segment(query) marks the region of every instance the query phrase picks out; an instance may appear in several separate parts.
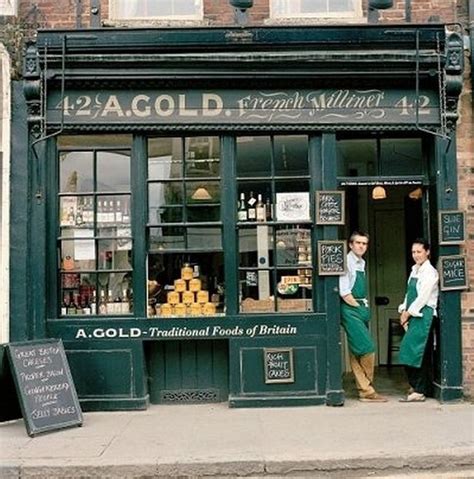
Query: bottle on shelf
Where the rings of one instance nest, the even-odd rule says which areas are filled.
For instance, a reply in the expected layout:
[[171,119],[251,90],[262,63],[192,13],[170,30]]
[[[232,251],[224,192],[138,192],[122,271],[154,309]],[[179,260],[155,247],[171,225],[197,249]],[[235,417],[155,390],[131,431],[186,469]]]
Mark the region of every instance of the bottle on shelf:
[[97,207],[97,221],[98,225],[102,225],[104,222],[104,203],[102,200],[98,200]]
[[114,300],[114,313],[117,314],[122,314],[122,299],[119,292],[117,292],[117,294]]
[[121,304],[121,309],[122,314],[126,314],[130,313],[130,308],[129,299],[127,295],[127,289],[123,289],[122,293]]
[[105,291],[103,290],[101,290],[100,294],[100,298],[98,308],[99,314],[104,315],[105,315],[108,313],[107,308],[107,302],[105,296]]
[[123,217],[122,207],[120,199],[116,201],[115,216],[115,223],[118,224],[122,223]]
[[251,191],[247,203],[247,217],[249,221],[255,221],[256,219],[256,201],[257,201],[254,196],[253,191]]
[[97,313],[96,293],[95,289],[92,292],[92,299],[89,298],[89,303],[92,315],[96,315]]
[[69,313],[67,313],[69,304],[69,295],[65,294],[64,293],[63,301],[61,307],[61,316],[65,316]]
[[122,218],[122,223],[125,224],[129,224],[130,222],[129,200],[124,200],[124,204]]
[[75,219],[74,208],[71,206],[68,211],[67,220],[67,224],[71,226],[74,226],[75,224]]
[[67,307],[67,315],[76,315],[77,313],[77,309],[73,299],[73,295],[72,291],[69,295],[69,299]]
[[266,215],[265,210],[266,208],[264,202],[263,204],[262,195],[258,193],[258,199],[256,205],[256,220],[259,221],[265,221],[266,219]]
[[75,219],[75,222],[76,226],[82,226],[84,222],[83,208],[81,205],[78,209]]
[[114,314],[116,313],[114,299],[113,300],[112,290],[110,289],[108,290],[107,299],[107,310],[108,314]]
[[271,221],[273,217],[272,212],[272,206],[269,198],[266,199],[265,207],[266,221]]
[[245,194],[243,191],[240,195],[240,198],[238,210],[238,221],[240,222],[247,221],[248,217],[247,212],[245,200]]
[[92,198],[86,198],[83,211],[83,220],[85,224],[89,225],[93,224],[94,219],[93,202]]
[[85,296],[83,296],[82,303],[82,311],[84,315],[91,315],[92,309],[91,311],[91,306],[89,302],[89,298]]

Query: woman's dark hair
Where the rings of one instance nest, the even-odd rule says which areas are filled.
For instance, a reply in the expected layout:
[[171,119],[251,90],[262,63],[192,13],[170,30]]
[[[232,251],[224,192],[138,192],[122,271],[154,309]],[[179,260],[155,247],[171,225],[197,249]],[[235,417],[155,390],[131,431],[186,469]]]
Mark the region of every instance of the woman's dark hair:
[[422,238],[416,238],[416,239],[412,241],[412,245],[414,244],[418,244],[422,245],[426,252],[430,250],[430,244],[426,239]]

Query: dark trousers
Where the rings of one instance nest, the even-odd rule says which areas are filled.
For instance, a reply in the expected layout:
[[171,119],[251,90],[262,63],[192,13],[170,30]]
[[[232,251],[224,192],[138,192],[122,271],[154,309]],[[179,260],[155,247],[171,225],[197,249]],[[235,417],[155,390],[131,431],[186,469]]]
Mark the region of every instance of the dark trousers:
[[433,352],[433,327],[432,327],[429,334],[423,357],[421,366],[419,367],[405,366],[405,369],[409,383],[415,392],[424,394],[426,396],[432,396],[433,368],[432,354]]

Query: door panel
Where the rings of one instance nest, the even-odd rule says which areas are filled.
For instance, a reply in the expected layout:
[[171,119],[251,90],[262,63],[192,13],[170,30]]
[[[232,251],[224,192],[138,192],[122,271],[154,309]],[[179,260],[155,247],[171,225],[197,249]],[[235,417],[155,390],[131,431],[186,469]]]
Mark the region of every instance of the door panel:
[[[375,262],[376,266],[375,273],[375,297],[380,298],[379,303],[387,303],[374,306],[376,326],[378,349],[378,358],[379,364],[387,364],[388,350],[387,351],[389,328],[389,320],[398,318],[397,308],[402,301],[405,290],[406,275],[405,266],[405,217],[403,208],[386,210],[380,209],[376,210],[374,215],[375,223]],[[391,364],[396,364],[395,356]]]

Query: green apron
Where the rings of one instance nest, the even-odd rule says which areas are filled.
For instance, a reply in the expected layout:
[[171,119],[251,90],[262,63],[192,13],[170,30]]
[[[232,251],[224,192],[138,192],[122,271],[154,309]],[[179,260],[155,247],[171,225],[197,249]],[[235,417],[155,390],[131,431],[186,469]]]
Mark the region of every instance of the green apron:
[[[352,306],[343,301],[341,302],[341,323],[346,333],[350,352],[356,356],[361,356],[375,352],[375,346],[367,326],[370,319],[370,312],[368,307],[361,301],[358,307]],[[363,271],[356,271],[356,280],[351,292],[356,300],[366,299],[367,293],[365,274]]]
[[[400,345],[399,362],[405,365],[419,368],[421,365],[433,318],[433,308],[426,306],[421,309],[422,317],[410,317],[407,330]],[[407,291],[407,300],[406,305],[407,310],[417,297],[417,292],[416,288],[417,278],[411,278],[408,284]]]

